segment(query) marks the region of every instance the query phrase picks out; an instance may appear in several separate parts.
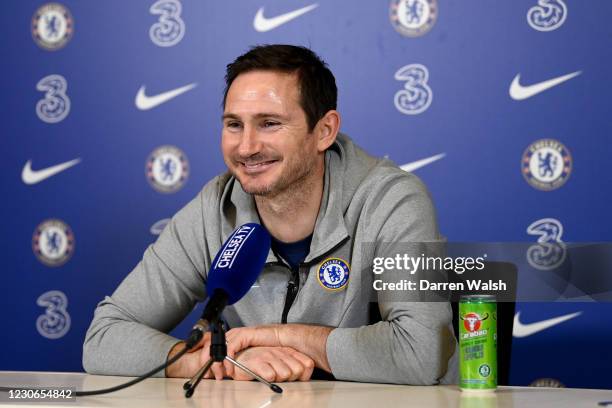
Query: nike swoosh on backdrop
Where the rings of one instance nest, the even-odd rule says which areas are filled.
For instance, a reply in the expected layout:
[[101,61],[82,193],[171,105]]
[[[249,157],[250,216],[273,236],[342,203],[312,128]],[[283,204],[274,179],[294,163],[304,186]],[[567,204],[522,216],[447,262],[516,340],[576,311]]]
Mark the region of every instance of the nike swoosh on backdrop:
[[517,74],[510,85],[509,92],[510,97],[515,100],[523,100],[529,98],[549,89],[573,78],[581,74],[581,71],[577,71],[572,73],[534,84],[527,86],[520,85],[520,74]]
[[264,7],[261,7],[257,12],[254,19],[253,24],[255,30],[259,32],[264,32],[272,30],[304,14],[318,7],[318,4],[315,3],[308,6],[274,17],[270,18],[266,18],[263,13],[264,13]]
[[517,312],[514,317],[513,336],[514,337],[520,338],[529,336],[559,324],[576,317],[583,312],[577,312],[561,316],[554,318],[526,324],[520,322],[520,312]]
[[31,170],[31,160],[27,161],[22,171],[22,175],[21,176],[24,183],[29,185],[38,183],[67,169],[79,163],[82,159],[78,158],[73,160],[43,169],[39,170]]
[[140,87],[135,98],[135,104],[138,109],[143,110],[148,110],[156,107],[188,91],[192,89],[198,84],[193,83],[188,85],[175,89],[152,96],[147,96],[145,93],[145,87],[144,85]]
[[428,158],[423,159],[408,163],[400,166],[401,169],[407,172],[411,172],[427,165],[445,157],[445,153],[440,153],[442,154],[435,155]]

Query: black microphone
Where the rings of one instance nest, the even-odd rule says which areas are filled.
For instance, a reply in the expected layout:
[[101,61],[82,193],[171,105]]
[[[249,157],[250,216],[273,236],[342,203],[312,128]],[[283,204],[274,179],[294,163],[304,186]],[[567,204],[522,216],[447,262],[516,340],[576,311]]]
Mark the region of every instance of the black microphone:
[[209,271],[206,285],[209,298],[200,319],[193,328],[187,343],[197,344],[210,324],[217,323],[225,307],[233,304],[245,296],[256,280],[262,270],[271,246],[271,238],[267,230],[261,225],[254,223],[248,223],[237,228],[226,241],[216,256]]

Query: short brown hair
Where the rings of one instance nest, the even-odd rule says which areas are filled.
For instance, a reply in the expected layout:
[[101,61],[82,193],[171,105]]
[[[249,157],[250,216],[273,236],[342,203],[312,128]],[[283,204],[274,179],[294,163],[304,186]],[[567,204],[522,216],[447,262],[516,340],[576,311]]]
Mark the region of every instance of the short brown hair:
[[319,121],[329,110],[335,110],[337,103],[337,90],[335,78],[325,62],[307,47],[279,44],[274,45],[261,45],[252,47],[248,52],[238,57],[231,63],[227,65],[225,78],[226,84],[223,99],[223,108],[225,106],[228,90],[235,79],[241,74],[249,71],[260,70],[280,71],[286,73],[297,72],[300,95],[300,104],[305,113],[310,133]]

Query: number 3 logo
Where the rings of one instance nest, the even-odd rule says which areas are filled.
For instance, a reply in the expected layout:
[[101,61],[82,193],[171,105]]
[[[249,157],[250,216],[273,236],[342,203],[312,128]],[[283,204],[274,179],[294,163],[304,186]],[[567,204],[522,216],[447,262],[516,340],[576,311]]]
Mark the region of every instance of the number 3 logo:
[[563,227],[559,220],[552,218],[545,218],[533,222],[527,229],[527,233],[531,235],[539,235],[537,243],[529,247],[527,251],[527,259],[530,265],[535,268],[541,270],[551,270],[557,268],[565,261],[566,255],[566,244],[562,241]]
[[538,0],[538,5],[529,9],[527,15],[527,22],[534,30],[545,32],[554,30],[560,27],[565,22],[567,15],[567,7],[563,1],[564,0]]
[[180,16],[182,9],[181,3],[177,0],[159,0],[150,7],[150,13],[156,15],[160,15],[158,22],[152,25],[149,31],[150,38],[155,45],[162,47],[168,47],[173,46],[180,42],[184,35],[185,29],[185,25]]
[[43,78],[37,83],[36,88],[38,91],[45,92],[43,99],[39,100],[36,106],[36,112],[38,117],[43,121],[51,124],[60,122],[67,116],[70,111],[70,100],[66,94],[67,85],[66,79],[60,75],[53,74]]
[[66,310],[68,303],[67,297],[60,291],[54,290],[42,294],[37,300],[37,305],[46,308],[45,313],[37,318],[36,325],[38,331],[43,337],[51,339],[57,339],[62,337],[69,331],[71,324],[71,320],[70,316]]
[[410,64],[399,69],[395,74],[395,79],[399,81],[405,81],[404,89],[395,93],[394,102],[397,109],[404,114],[413,115],[419,114],[425,111],[430,105],[433,98],[433,94],[431,89],[427,83],[429,74],[427,68],[420,64]]

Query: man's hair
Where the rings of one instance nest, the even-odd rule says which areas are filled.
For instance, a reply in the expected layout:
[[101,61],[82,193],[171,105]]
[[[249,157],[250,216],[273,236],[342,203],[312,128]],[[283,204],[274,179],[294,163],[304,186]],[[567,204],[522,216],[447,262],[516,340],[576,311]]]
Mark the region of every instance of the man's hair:
[[223,99],[223,108],[225,105],[228,91],[232,83],[240,74],[256,70],[276,71],[286,73],[297,73],[300,98],[300,105],[304,111],[306,116],[309,132],[313,131],[319,120],[330,110],[335,110],[337,102],[337,89],[334,76],[324,61],[308,48],[300,46],[278,44],[274,45],[266,45],[254,46],[246,53],[238,57],[231,63],[227,65],[225,78],[226,84]]

